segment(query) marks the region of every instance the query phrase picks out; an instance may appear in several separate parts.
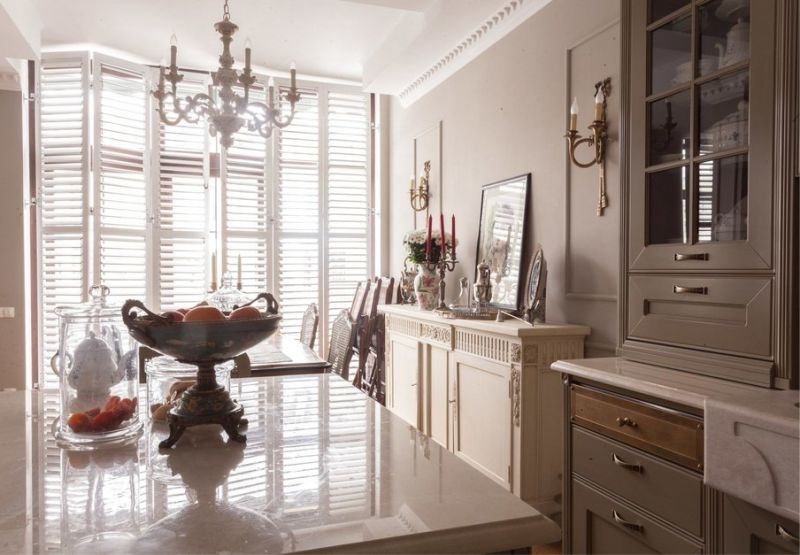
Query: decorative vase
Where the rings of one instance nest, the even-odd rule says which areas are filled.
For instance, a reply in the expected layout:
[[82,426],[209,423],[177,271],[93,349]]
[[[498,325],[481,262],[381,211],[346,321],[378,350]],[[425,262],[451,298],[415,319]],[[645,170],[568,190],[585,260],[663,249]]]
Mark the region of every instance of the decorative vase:
[[418,309],[430,311],[434,309],[438,305],[439,289],[439,277],[435,269],[431,269],[425,264],[417,264],[417,274],[414,280],[414,289],[417,300]]

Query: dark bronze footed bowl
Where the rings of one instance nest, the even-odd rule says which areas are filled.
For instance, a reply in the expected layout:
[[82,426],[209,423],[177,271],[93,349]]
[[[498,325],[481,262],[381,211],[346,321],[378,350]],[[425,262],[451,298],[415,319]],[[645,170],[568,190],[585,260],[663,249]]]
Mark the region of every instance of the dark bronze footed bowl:
[[127,300],[122,308],[122,318],[132,337],[141,343],[165,355],[171,356],[181,362],[196,364],[201,363],[218,363],[232,359],[266,339],[276,332],[282,317],[278,312],[278,304],[270,293],[261,293],[249,305],[260,299],[267,300],[267,310],[262,312],[262,318],[251,320],[175,322],[161,316],[147,309],[140,300]]

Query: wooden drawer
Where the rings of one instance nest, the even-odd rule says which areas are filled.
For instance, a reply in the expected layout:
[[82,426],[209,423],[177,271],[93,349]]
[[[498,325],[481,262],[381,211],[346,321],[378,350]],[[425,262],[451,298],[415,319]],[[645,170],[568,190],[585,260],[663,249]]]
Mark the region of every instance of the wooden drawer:
[[755,554],[765,553],[776,554],[797,554],[800,546],[798,539],[800,527],[797,522],[775,515],[770,512],[729,495],[725,495],[723,503],[723,542],[722,553],[729,554],[740,554],[744,553]]
[[725,277],[666,275],[633,275],[629,277],[627,338],[668,344],[689,346],[723,352],[764,357],[771,356],[771,308],[772,279],[767,277]]
[[631,553],[700,553],[702,549],[700,545],[660,524],[624,503],[617,502],[579,480],[574,479],[572,493],[572,553],[610,554]]
[[661,461],[618,443],[572,425],[572,468],[574,472],[698,537],[702,537],[702,509],[703,489],[702,478],[698,475]]
[[584,386],[572,385],[570,394],[571,401],[570,412],[572,422],[696,471],[702,471],[703,459],[703,425],[701,419],[631,399],[603,392]]

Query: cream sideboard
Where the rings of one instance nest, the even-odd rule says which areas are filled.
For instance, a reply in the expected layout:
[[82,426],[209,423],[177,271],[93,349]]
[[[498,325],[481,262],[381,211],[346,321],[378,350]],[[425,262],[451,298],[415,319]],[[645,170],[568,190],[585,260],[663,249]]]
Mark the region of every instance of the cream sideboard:
[[563,404],[559,374],[550,369],[550,364],[558,359],[581,357],[589,327],[577,325],[542,324],[531,327],[513,320],[503,322],[448,319],[409,306],[387,305],[379,309],[385,314],[386,336],[386,404],[389,409],[521,498],[546,510],[561,492],[562,439],[561,434]]

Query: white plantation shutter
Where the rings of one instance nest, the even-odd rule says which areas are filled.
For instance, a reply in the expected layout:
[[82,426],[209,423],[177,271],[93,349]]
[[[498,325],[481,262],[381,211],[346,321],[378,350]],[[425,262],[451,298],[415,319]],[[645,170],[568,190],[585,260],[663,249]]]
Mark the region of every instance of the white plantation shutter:
[[357,282],[368,279],[370,266],[369,253],[369,189],[369,97],[361,93],[329,92],[327,96],[328,105],[327,112],[327,263],[328,321],[332,322],[341,310],[350,307]]
[[[320,128],[319,97],[316,90],[300,89],[301,98],[296,107],[296,113],[291,125],[277,133],[276,161],[277,181],[277,218],[276,247],[278,254],[278,294],[283,315],[282,332],[296,337],[299,333],[303,312],[311,302],[321,305],[320,290],[321,279],[320,250],[322,242],[320,163]],[[288,103],[285,99],[286,87],[281,87],[281,106],[285,115],[289,113]]]
[[[266,291],[268,278],[268,228],[269,224],[268,195],[266,179],[267,141],[257,132],[251,132],[244,127],[234,136],[234,144],[222,154],[222,225],[223,271],[230,271],[235,284],[237,277],[237,257],[242,256],[242,290],[251,295]],[[264,102],[263,91],[252,90],[251,100]]]
[[40,316],[41,379],[43,387],[58,387],[58,378],[51,372],[49,361],[58,349],[58,322],[54,312],[55,306],[78,303],[85,299],[88,283],[88,265],[86,260],[88,233],[89,178],[88,101],[88,56],[66,58],[54,58],[42,63],[40,75],[40,178],[39,182],[40,254],[41,289]]
[[112,302],[123,302],[128,298],[149,299],[147,295],[147,276],[151,274],[146,254],[147,244],[148,207],[146,186],[147,118],[147,96],[143,72],[133,67],[96,58],[94,75],[99,91],[95,91],[95,201],[96,229],[95,275],[97,280],[110,288]]
[[[175,126],[165,125],[154,116],[158,155],[156,163],[157,186],[155,200],[158,211],[157,225],[154,233],[155,261],[159,278],[156,304],[162,309],[186,307],[196,304],[205,296],[209,281],[207,274],[207,243],[209,218],[208,157],[209,139],[207,127],[200,123],[188,123],[184,121]],[[178,86],[178,96],[183,97],[205,91],[206,83],[201,79],[192,80],[188,74]]]

